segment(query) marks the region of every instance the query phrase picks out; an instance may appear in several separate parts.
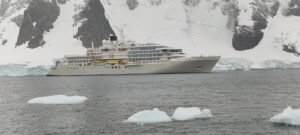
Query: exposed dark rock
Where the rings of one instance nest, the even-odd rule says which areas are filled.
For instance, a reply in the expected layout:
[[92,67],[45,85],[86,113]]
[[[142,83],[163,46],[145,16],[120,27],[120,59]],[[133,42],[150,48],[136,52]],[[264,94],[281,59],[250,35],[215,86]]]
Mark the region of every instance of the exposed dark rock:
[[219,2],[213,2],[211,7],[213,8],[211,9],[215,9],[221,5],[221,3]]
[[235,34],[234,34],[232,42],[233,46],[235,49],[240,51],[245,50],[251,49],[257,46],[260,41],[263,37],[263,33],[259,30],[256,31],[251,28],[247,26],[241,26],[237,28],[236,29]]
[[[258,1],[255,3],[253,3],[253,8],[252,19],[254,22],[254,23],[253,27],[240,25],[239,25],[237,21],[237,26],[232,41],[233,47],[237,50],[241,51],[251,49],[257,46],[263,38],[264,34],[261,30],[266,28],[268,23],[267,18],[269,15],[268,8],[264,7],[264,5]],[[256,7],[261,7],[259,8]]]
[[60,4],[64,4],[68,1],[66,0],[57,0],[57,3]]
[[8,8],[9,8],[9,1],[3,0],[1,0],[0,9],[0,16],[3,16]]
[[250,3],[252,5],[252,9],[255,11],[253,11],[254,13],[259,12],[259,14],[262,14],[264,16],[270,16],[269,7],[266,2],[266,0],[254,0],[254,2]]
[[73,17],[75,24],[73,25],[77,25],[77,23],[82,21],[84,18],[84,16],[82,16],[80,11],[83,11],[86,7],[86,5],[88,1],[85,1],[85,4],[79,5],[75,5],[74,10],[76,13],[77,14],[73,15]]
[[261,31],[259,30],[264,29],[266,28],[268,23],[267,19],[268,15],[263,13],[260,9],[255,9],[253,10],[252,19],[255,23],[254,24],[254,28],[252,28],[256,31]]
[[271,5],[270,10],[270,14],[272,17],[276,16],[280,6],[280,2],[279,1],[276,1]]
[[21,27],[24,16],[25,15],[19,15],[15,17],[10,20],[15,23],[18,27]]
[[162,0],[152,0],[150,1],[151,5],[156,6],[158,6],[162,4]]
[[296,16],[300,16],[300,0],[291,0],[289,4],[288,10],[287,8],[286,11],[285,10],[284,15],[288,16],[292,16],[292,15]]
[[221,8],[222,13],[223,15],[227,15],[228,19],[226,26],[229,29],[233,31],[235,30],[235,28],[237,21],[237,17],[240,11],[236,3],[237,2],[233,2],[229,0],[226,0],[224,5]]
[[81,40],[84,47],[88,48],[92,47],[92,44],[96,47],[102,46],[102,40],[108,38],[110,34],[114,34],[114,32],[105,16],[105,12],[103,6],[99,0],[89,0],[89,1],[86,7],[80,14],[81,18],[82,18],[86,19],[78,29],[78,33],[73,37],[78,38]]
[[[33,0],[17,0],[17,2],[12,4],[12,6],[15,6],[15,9],[20,10],[18,9],[25,8],[29,5],[28,4]],[[9,0],[11,1],[13,0]]]
[[296,46],[293,44],[286,44],[288,45],[283,45],[283,51],[285,51],[289,53],[291,53],[298,57],[300,56],[300,52],[298,52]]
[[60,9],[57,4],[56,0],[52,0],[52,2],[40,0],[32,0],[29,5],[27,9],[27,10],[24,11],[24,15],[22,23],[20,29],[16,46],[19,46],[27,42],[28,42],[28,47],[31,48],[35,48],[43,45],[45,42],[43,39],[43,35],[45,31],[48,31],[53,28],[53,24],[56,20],[60,13]]
[[15,1],[11,0],[0,0],[1,1],[0,8],[0,16],[6,17],[11,15],[15,13],[16,12],[9,11],[11,12],[7,12],[7,11],[9,7],[14,7],[11,9],[16,10],[20,10],[22,8],[26,8],[27,4],[31,1],[33,0],[19,0]]
[[6,39],[2,40],[2,45],[5,45],[8,41],[9,40]]
[[133,10],[138,7],[139,4],[137,0],[127,0],[127,4],[130,10]]
[[196,6],[202,1],[200,0],[184,0],[183,3],[188,6]]
[[21,27],[20,28],[17,42],[16,44],[17,46],[25,43],[31,39],[34,35],[34,30],[33,21],[32,21],[30,16],[27,10],[24,11],[24,16]]

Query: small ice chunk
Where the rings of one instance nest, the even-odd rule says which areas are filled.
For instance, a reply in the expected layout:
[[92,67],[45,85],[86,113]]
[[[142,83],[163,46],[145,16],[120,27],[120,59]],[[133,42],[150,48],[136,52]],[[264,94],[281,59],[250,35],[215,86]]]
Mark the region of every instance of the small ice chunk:
[[32,104],[80,104],[87,100],[89,98],[87,98],[83,96],[74,96],[58,95],[54,95],[52,96],[48,96],[35,98],[28,101],[27,103]]
[[208,109],[204,109],[201,111],[199,107],[190,107],[188,108],[178,107],[173,114],[172,119],[177,120],[183,121],[185,120],[200,119],[204,119],[212,117],[214,115],[212,115],[210,110]]
[[170,117],[166,114],[167,113],[159,110],[160,109],[155,108],[152,110],[146,110],[138,112],[133,115],[123,122],[126,122],[142,124],[153,123],[168,122],[172,121]]
[[290,107],[288,107],[281,113],[272,117],[270,120],[271,122],[280,124],[293,125],[298,125],[299,127],[300,123],[300,109],[293,109],[293,108],[289,106]]

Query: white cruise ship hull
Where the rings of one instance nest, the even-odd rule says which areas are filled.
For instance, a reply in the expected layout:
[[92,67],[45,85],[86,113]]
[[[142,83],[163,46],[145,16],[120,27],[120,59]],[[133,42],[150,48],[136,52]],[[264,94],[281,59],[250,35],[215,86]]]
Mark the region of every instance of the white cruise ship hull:
[[76,66],[72,65],[62,66],[58,66],[54,68],[51,69],[47,75],[50,76],[76,76],[99,75],[118,75],[141,74],[164,74],[187,73],[200,73],[211,72],[211,71],[220,58],[219,56],[211,56],[209,57],[199,57],[187,58],[179,60],[165,62],[153,63],[146,63],[135,65],[118,65],[86,66]]

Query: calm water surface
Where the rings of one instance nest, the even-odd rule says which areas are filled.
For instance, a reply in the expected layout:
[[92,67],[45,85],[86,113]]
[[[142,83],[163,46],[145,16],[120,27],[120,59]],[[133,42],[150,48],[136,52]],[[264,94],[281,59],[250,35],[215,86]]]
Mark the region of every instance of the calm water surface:
[[[283,126],[275,125],[269,122],[269,118],[280,112],[288,106],[292,106],[296,108],[300,108],[300,70],[261,70],[257,71],[246,71],[224,72],[202,74],[147,75],[127,76],[97,76],[75,77],[0,77],[0,135],[77,135],[112,134],[178,134],[221,135],[300,135],[300,127],[292,126]],[[202,108],[210,108],[214,117],[207,120],[196,120],[188,121],[141,125],[125,123],[121,122],[136,112],[148,109],[157,108],[171,115],[176,108],[179,107],[190,107],[194,106]],[[26,103],[29,99],[42,96],[56,95],[59,94],[85,96],[89,98],[84,104],[76,105],[34,105]]]

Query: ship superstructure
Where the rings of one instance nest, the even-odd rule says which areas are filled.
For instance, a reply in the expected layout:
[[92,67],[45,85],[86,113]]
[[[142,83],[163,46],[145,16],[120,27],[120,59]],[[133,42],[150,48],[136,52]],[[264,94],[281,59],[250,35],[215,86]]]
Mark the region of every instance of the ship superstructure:
[[67,55],[62,59],[56,62],[56,66],[51,69],[48,75],[96,75],[119,74],[138,74],[171,73],[185,73],[206,72],[210,72],[220,57],[219,56],[201,57],[187,57],[185,53],[183,53],[181,49],[172,48],[158,44],[153,43],[141,44],[130,42],[123,42],[119,43],[116,36],[110,36],[110,41],[104,41],[102,47],[96,48],[93,47],[88,49],[86,55]]

